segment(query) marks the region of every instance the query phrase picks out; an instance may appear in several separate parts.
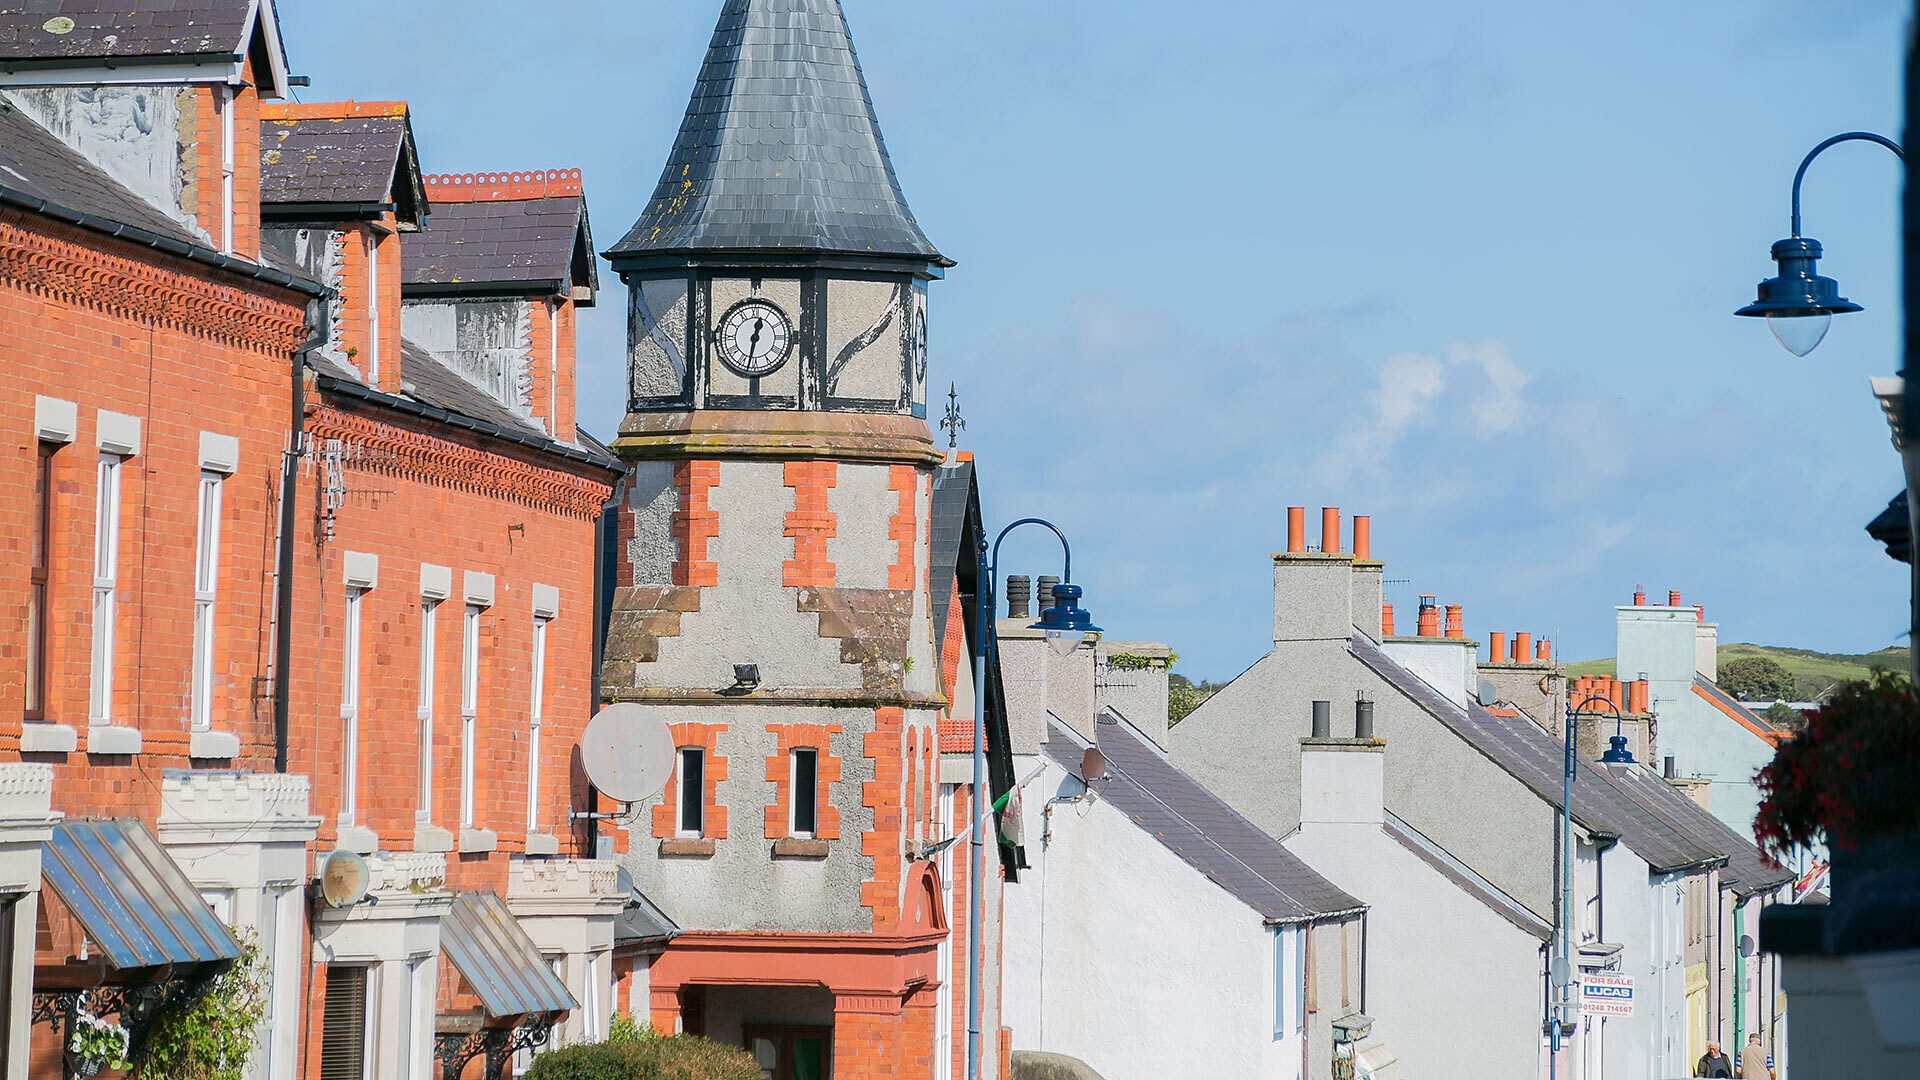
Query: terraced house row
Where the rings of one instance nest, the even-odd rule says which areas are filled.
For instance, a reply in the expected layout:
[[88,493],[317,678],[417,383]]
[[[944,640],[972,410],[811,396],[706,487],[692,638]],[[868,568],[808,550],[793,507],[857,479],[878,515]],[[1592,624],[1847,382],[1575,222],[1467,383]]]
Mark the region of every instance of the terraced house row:
[[[64,1049],[89,1015],[123,1024],[141,1041],[156,1007],[253,950],[265,974],[266,1016],[251,1072],[258,1077],[500,1075],[531,1044],[596,1036],[615,1009],[616,977],[672,933],[610,862],[620,837],[596,837],[573,749],[593,708],[597,524],[621,469],[574,424],[574,311],[596,302],[596,267],[578,171],[423,176],[405,103],[294,103],[274,4],[258,0],[165,3],[0,5],[0,413],[6,568],[0,683],[1,1052],[7,1077],[55,1076],[84,1064]],[[338,909],[318,898],[325,855],[338,849],[364,857],[364,899]]]
[[[959,1075],[970,1051],[990,1078],[1006,1075],[1012,1037],[999,1016],[1000,890],[1024,865],[1019,845],[987,841],[980,1017],[966,1015],[966,906],[972,747],[975,557],[982,526],[972,461],[934,450],[925,419],[927,286],[949,266],[906,210],[837,4],[728,0],[649,211],[607,255],[629,289],[628,417],[605,446],[575,426],[575,312],[599,301],[599,267],[578,170],[425,173],[406,102],[296,101],[272,0],[0,3],[0,427],[6,584],[0,635],[0,1052],[6,1078],[70,1075],[104,1063],[79,1045],[102,1023],[126,1029],[139,1052],[163,1016],[236,964],[258,964],[266,1001],[250,1076],[490,1078],[519,1072],[542,1047],[603,1037],[616,1015],[743,1045],[772,1076]],[[638,702],[671,727],[674,775],[655,797],[621,805],[595,791],[579,746],[590,715],[608,701]],[[992,791],[1014,785],[998,670],[986,685]],[[795,79],[819,92],[771,93]]]

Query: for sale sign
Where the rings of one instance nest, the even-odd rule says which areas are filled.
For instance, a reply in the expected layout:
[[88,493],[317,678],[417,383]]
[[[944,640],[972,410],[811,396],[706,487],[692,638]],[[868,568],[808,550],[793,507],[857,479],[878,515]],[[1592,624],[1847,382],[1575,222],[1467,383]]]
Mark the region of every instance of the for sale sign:
[[1580,1005],[1583,1012],[1590,1014],[1621,1016],[1631,1016],[1634,1012],[1634,981],[1632,976],[1590,973],[1583,976],[1580,985]]

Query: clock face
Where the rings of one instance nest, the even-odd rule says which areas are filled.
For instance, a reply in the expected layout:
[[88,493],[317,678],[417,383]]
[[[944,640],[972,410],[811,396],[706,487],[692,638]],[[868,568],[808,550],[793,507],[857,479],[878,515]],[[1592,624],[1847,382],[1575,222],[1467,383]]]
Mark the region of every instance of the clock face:
[[928,353],[927,319],[924,296],[916,296],[912,318],[910,345],[916,379],[924,379],[927,367]]
[[783,311],[768,301],[755,298],[738,302],[725,313],[715,331],[715,343],[722,361],[732,370],[743,377],[755,378],[769,374],[783,365],[791,354],[793,342],[792,324]]

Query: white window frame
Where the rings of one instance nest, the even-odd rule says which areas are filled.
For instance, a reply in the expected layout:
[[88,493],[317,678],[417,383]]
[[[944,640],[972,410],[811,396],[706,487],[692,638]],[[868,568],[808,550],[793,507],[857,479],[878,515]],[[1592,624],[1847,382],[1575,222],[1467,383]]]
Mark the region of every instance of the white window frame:
[[422,597],[420,619],[419,669],[418,673],[419,693],[416,715],[419,726],[419,776],[416,821],[421,824],[430,824],[432,817],[434,706],[437,654],[436,614],[440,601],[432,597]]
[[461,695],[462,735],[460,770],[460,826],[470,829],[475,825],[475,785],[477,718],[479,691],[480,622],[485,608],[482,604],[467,603],[463,613],[462,646],[462,691]]
[[109,724],[112,717],[115,638],[117,565],[120,536],[121,473],[125,460],[123,455],[103,451],[100,456],[97,474],[90,677],[89,722],[95,724]]
[[217,590],[218,586],[224,473],[202,469],[198,489],[199,522],[197,531],[194,571],[195,575],[193,661],[190,690],[190,726],[193,731],[207,731],[212,729],[216,637],[215,632]]
[[539,786],[543,705],[546,688],[546,661],[548,626],[551,621],[548,617],[536,616],[533,621],[531,649],[527,805],[526,827],[529,833],[539,832]]
[[[707,767],[706,750],[701,746],[684,746],[676,750],[676,770],[675,833],[678,838],[700,838],[704,836],[704,813],[706,808],[704,787]],[[700,783],[694,786],[698,811],[697,818],[689,827],[685,814],[688,786],[686,782],[688,754],[697,755],[700,765]]]
[[342,800],[338,823],[349,826],[355,824],[357,807],[358,739],[361,687],[361,669],[363,605],[367,589],[349,585],[346,589],[343,620],[342,689],[340,714],[343,722]]
[[[789,752],[788,836],[798,839],[812,839],[816,836],[820,812],[818,793],[819,761],[819,749],[812,747],[793,747]],[[811,786],[813,795],[813,820],[806,829],[801,829],[798,817],[799,793],[801,789],[798,766],[802,755],[811,756],[813,763],[813,782]]]
[[368,385],[378,388],[381,358],[380,345],[381,334],[380,319],[381,311],[379,253],[381,237],[377,228],[372,225],[366,225],[367,242],[365,247],[367,263],[367,298],[366,311],[368,331],[366,375]]

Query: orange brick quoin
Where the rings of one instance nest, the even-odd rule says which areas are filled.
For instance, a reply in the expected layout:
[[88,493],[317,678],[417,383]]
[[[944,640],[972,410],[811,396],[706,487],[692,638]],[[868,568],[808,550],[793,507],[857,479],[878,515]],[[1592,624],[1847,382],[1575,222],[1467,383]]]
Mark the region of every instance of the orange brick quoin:
[[840,759],[831,753],[830,738],[842,730],[842,724],[769,724],[766,729],[777,738],[777,752],[765,759],[765,779],[775,787],[774,799],[764,810],[764,836],[769,840],[787,837],[792,793],[790,753],[794,748],[813,748],[818,752],[816,772],[816,823],[814,838],[822,840],[840,839],[840,812],[830,801],[831,785],[841,777],[842,765]]
[[862,804],[873,811],[873,828],[861,836],[861,854],[873,859],[874,877],[861,885],[860,904],[871,911],[874,932],[892,931],[900,922],[904,815],[902,801],[905,712],[900,707],[876,708],[874,728],[863,737],[863,755],[873,760],[873,779],[863,784]]
[[[703,830],[705,836],[716,839],[726,839],[728,826],[728,808],[717,800],[717,785],[728,776],[727,758],[717,753],[717,737],[729,727],[726,723],[709,724],[688,722],[671,724],[670,728],[676,749],[698,747],[705,750],[704,773],[705,792]],[[674,822],[677,803],[678,769],[673,772],[652,810],[652,830],[654,837],[664,839],[674,837]]]
[[784,467],[784,484],[794,490],[794,508],[786,514],[784,534],[794,541],[793,558],[783,564],[783,585],[790,587],[832,587],[836,579],[836,567],[828,558],[828,541],[836,535],[837,518],[829,509],[829,493],[837,484],[837,463],[830,461],[788,461]]
[[915,542],[917,538],[916,499],[920,472],[915,466],[893,464],[890,468],[889,489],[897,495],[897,509],[889,520],[888,539],[896,545],[895,559],[889,567],[888,588],[896,590],[911,590],[925,584],[915,581]]
[[709,587],[717,585],[718,563],[709,559],[708,541],[718,534],[719,514],[709,506],[709,491],[719,482],[719,461],[697,460],[676,463],[674,481],[681,502],[673,517],[672,526],[679,554],[671,569],[673,585]]

